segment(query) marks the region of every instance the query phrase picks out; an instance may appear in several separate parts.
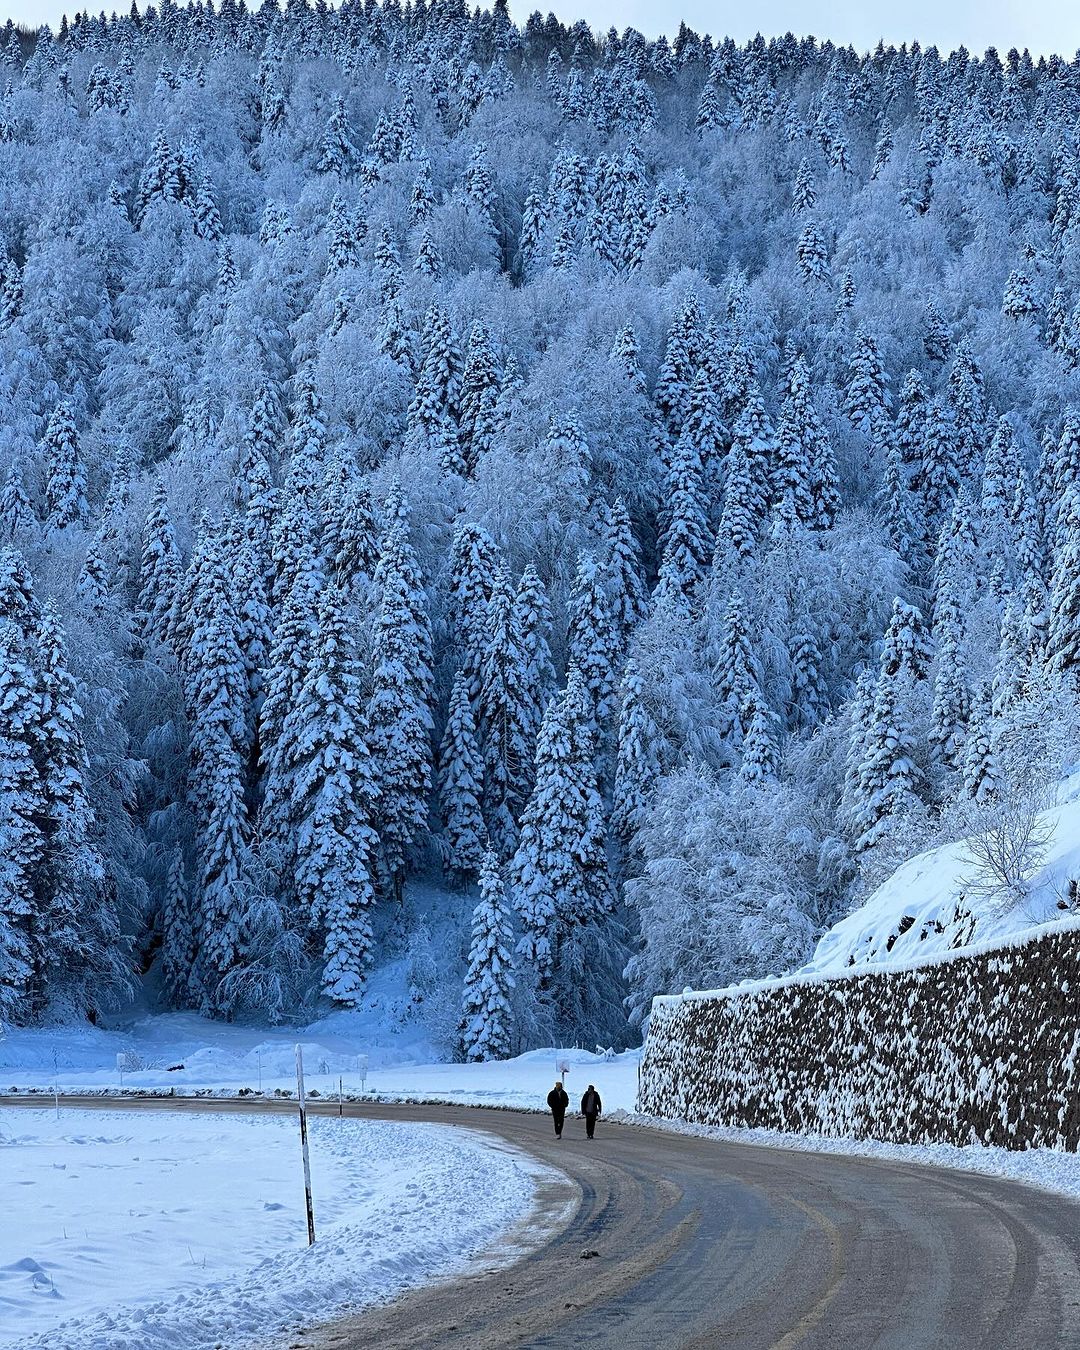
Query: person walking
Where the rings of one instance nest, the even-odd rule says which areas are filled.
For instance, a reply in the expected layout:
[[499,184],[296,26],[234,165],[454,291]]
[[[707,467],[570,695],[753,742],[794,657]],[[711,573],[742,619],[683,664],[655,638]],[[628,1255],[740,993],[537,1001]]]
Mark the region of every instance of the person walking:
[[602,1101],[594,1085],[590,1084],[581,1100],[581,1113],[585,1117],[587,1138],[591,1140],[594,1136],[594,1132],[597,1118],[602,1110]]
[[547,1103],[552,1113],[556,1138],[561,1139],[562,1132],[566,1110],[569,1105],[569,1098],[563,1086],[561,1080],[557,1080],[547,1097]]

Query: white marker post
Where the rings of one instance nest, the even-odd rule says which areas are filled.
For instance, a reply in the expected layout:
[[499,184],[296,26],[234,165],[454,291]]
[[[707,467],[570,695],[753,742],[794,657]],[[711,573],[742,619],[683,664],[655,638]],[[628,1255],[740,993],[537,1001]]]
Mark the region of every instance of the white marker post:
[[296,1062],[299,1112],[304,1178],[306,1211],[309,1247],[315,1243],[315,1234],[310,1172],[310,1166],[306,1114],[302,1048],[299,1042],[296,1046]]

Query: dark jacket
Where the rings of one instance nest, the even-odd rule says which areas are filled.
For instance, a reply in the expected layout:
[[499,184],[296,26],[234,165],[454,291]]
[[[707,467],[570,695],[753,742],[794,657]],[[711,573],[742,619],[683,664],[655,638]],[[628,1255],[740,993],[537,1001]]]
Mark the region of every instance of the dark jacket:
[[564,1114],[569,1104],[569,1098],[564,1089],[557,1089],[553,1088],[549,1093],[547,1097],[547,1103],[553,1114],[560,1115]]
[[581,1100],[581,1112],[585,1117],[600,1115],[602,1108],[602,1103],[599,1093],[594,1089],[586,1091]]

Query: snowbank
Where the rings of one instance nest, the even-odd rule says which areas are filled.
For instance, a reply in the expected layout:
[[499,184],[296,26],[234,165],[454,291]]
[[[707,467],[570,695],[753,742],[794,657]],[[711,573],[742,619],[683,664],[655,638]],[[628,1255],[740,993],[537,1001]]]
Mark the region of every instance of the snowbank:
[[435,1126],[313,1118],[311,1122],[312,1170],[318,1241],[308,1249],[296,1121],[272,1117],[60,1111],[21,1109],[0,1113],[0,1347],[48,1350],[189,1350],[259,1340],[331,1317],[339,1311],[391,1298],[409,1287],[459,1271],[530,1210],[537,1182],[553,1174],[489,1136]]
[[402,1063],[397,1053],[388,1056],[357,1030],[351,1014],[336,1014],[305,1029],[267,1029],[218,1024],[190,1014],[167,1014],[136,1020],[124,1031],[82,1027],[11,1029],[0,1041],[0,1092],[30,1088],[79,1092],[136,1088],[171,1091],[295,1090],[295,1042],[303,1043],[307,1087],[323,1094],[336,1093],[340,1082],[345,1093],[530,1109],[542,1107],[559,1064],[568,1063],[567,1086],[572,1093],[594,1082],[611,1107],[633,1108],[636,1098],[639,1050],[610,1057],[582,1050],[539,1049],[507,1061],[468,1065],[433,1062]]

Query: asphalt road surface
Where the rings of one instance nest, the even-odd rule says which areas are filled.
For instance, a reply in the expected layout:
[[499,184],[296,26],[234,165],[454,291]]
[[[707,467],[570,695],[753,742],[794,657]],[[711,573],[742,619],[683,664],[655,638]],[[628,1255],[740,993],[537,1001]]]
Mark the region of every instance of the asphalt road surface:
[[[285,1343],[306,1350],[419,1350],[423,1347],[481,1350],[552,1347],[670,1350],[931,1350],[1080,1350],[1080,1205],[1020,1185],[943,1169],[731,1144],[600,1122],[594,1142],[585,1141],[583,1121],[571,1119],[558,1142],[546,1116],[454,1107],[345,1104],[347,1116],[414,1120],[481,1129],[561,1170],[570,1179],[541,1193],[538,1220],[548,1239],[509,1267],[480,1262],[473,1274],[299,1335]],[[287,1103],[190,1099],[135,1101],[66,1098],[69,1105],[193,1110],[291,1109]],[[25,1098],[5,1098],[3,1105],[29,1104]],[[313,1114],[338,1108],[312,1104]]]

